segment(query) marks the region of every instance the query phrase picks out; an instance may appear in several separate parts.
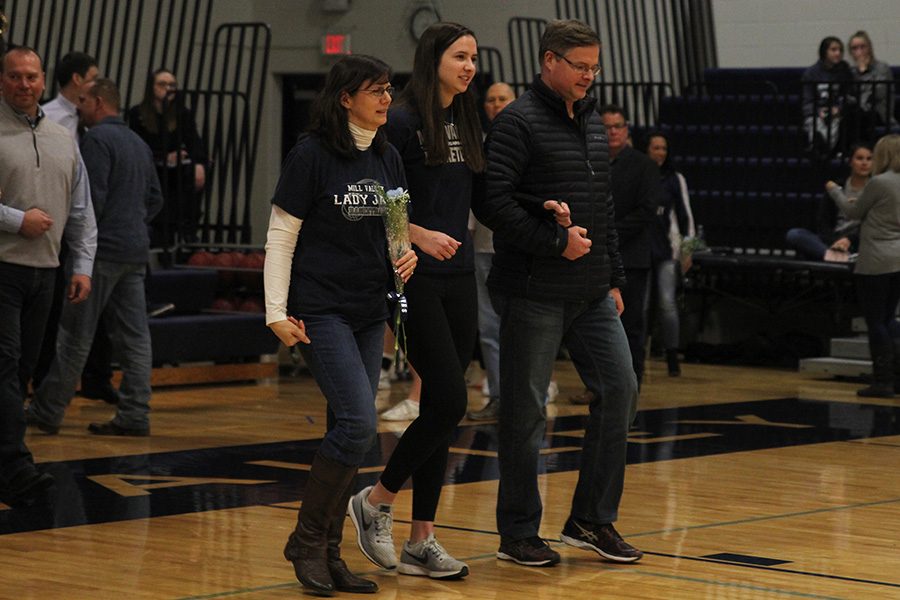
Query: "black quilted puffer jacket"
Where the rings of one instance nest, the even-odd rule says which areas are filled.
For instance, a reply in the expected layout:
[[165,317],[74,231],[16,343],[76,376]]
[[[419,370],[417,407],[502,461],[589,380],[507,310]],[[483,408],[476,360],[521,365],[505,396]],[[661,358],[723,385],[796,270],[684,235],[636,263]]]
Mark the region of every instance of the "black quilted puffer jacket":
[[[609,160],[607,138],[593,98],[586,98],[574,104],[574,119],[569,117],[563,100],[537,77],[530,89],[503,110],[493,122],[486,143],[488,164],[472,206],[477,218],[494,231],[495,256],[488,282],[489,287],[507,295],[542,300],[588,301],[605,296],[611,287],[623,287],[625,280],[614,223],[614,204],[609,195]],[[543,207],[544,200],[558,200],[568,203],[574,225],[585,227],[592,242],[591,252],[573,262],[561,256],[567,244],[567,233]]]

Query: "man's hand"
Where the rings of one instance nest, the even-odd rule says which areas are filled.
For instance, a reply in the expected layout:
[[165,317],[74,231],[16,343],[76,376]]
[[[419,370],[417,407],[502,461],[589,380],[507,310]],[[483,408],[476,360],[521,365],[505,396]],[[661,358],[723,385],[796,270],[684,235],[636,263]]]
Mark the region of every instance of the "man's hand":
[[281,321],[272,322],[269,326],[275,334],[286,346],[291,347],[295,345],[299,342],[309,344],[310,340],[307,335],[305,329],[305,325],[302,320],[298,320],[293,317],[289,317]]
[[45,212],[38,208],[31,208],[25,212],[21,226],[18,233],[27,239],[34,239],[42,235],[52,227],[53,221],[51,217]]
[[549,211],[553,211],[556,222],[560,225],[567,228],[572,225],[571,214],[567,203],[556,200],[548,200],[543,203],[543,208]]
[[89,296],[91,289],[91,279],[89,276],[82,274],[73,274],[70,281],[67,292],[67,299],[73,304],[77,304],[84,301]]
[[567,229],[568,233],[568,242],[565,250],[562,256],[570,260],[575,260],[589,253],[592,242],[587,236],[587,229],[577,226],[572,226]]
[[617,288],[610,288],[609,295],[613,297],[615,301],[617,312],[620,317],[624,311],[624,302],[623,302],[620,290]]

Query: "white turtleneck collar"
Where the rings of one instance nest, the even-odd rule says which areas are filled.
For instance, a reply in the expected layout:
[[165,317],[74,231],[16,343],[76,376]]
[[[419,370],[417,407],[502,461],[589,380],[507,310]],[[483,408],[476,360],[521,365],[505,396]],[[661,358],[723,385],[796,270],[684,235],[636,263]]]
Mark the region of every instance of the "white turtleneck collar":
[[367,150],[370,146],[377,132],[373,130],[368,130],[358,126],[351,122],[348,122],[349,128],[355,144],[358,150],[363,151]]

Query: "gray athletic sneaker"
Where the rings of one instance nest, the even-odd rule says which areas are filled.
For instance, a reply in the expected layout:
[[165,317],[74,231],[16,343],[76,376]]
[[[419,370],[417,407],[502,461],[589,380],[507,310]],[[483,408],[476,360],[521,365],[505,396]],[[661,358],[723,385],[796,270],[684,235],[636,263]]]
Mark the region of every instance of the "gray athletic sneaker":
[[398,567],[398,571],[403,574],[409,575],[426,576],[437,579],[451,579],[462,578],[468,575],[468,568],[466,564],[453,558],[437,541],[432,533],[426,539],[412,544],[405,542]]
[[397,559],[392,536],[392,515],[391,504],[381,504],[376,508],[369,504],[367,499],[373,486],[368,486],[349,499],[348,510],[351,520],[357,531],[357,542],[360,549],[365,556],[376,565],[385,569],[393,569],[397,567]]

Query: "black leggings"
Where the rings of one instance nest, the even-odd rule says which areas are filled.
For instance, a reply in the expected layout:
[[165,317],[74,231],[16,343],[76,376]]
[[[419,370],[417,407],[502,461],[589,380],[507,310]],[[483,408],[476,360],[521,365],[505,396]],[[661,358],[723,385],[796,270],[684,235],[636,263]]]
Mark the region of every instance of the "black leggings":
[[477,330],[477,305],[474,273],[440,276],[417,274],[411,278],[406,287],[410,315],[405,323],[407,351],[410,363],[422,379],[422,390],[419,417],[412,422],[402,436],[381,476],[381,484],[392,493],[398,492],[411,475],[413,483],[413,520],[434,521],[446,468],[451,437],[459,421],[464,417],[468,401],[465,371],[472,356]]
[[867,327],[870,350],[873,356],[893,353],[893,345],[900,337],[900,325],[895,318],[897,307],[900,300],[900,272],[879,275],[856,275],[858,300],[864,315]]

